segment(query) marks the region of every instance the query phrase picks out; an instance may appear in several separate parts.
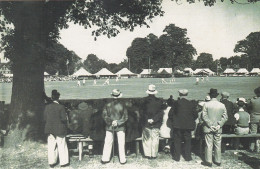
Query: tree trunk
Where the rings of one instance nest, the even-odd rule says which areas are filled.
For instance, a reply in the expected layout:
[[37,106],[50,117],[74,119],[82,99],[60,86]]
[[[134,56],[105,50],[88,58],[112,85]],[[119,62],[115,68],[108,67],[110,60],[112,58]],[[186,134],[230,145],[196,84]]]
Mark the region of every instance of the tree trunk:
[[38,140],[43,133],[43,116],[44,102],[43,98],[44,84],[44,60],[46,44],[46,40],[48,37],[48,33],[46,33],[44,27],[43,7],[42,3],[29,2],[20,4],[17,7],[17,11],[16,13],[17,17],[14,23],[15,30],[14,31],[15,42],[13,42],[14,52],[14,56],[12,60],[13,64],[13,82],[11,102],[11,113],[9,119],[9,128],[10,130],[5,140],[5,146],[15,146],[25,140]]

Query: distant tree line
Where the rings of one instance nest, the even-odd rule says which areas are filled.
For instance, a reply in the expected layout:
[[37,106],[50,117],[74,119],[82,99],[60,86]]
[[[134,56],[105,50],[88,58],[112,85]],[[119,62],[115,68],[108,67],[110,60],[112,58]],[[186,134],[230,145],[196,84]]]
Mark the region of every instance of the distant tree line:
[[190,40],[187,36],[187,30],[178,27],[173,24],[167,25],[164,30],[164,34],[159,37],[151,33],[144,38],[135,38],[126,52],[127,58],[118,64],[114,63],[108,63],[94,54],[89,54],[83,62],[81,62],[81,58],[75,54],[75,52],[67,50],[62,44],[56,43],[47,48],[46,71],[51,74],[67,75],[71,75],[81,67],[83,67],[91,73],[97,73],[101,68],[106,68],[115,73],[125,67],[129,68],[133,73],[140,73],[144,69],[150,68],[155,70],[164,67],[183,70],[184,68],[189,67],[194,70],[198,68],[208,68],[215,72],[221,73],[227,68],[237,69],[242,68],[246,68],[250,70],[255,67],[260,67],[260,32],[254,32],[249,34],[244,40],[238,41],[233,51],[241,54],[239,55],[232,56],[228,58],[224,57],[214,60],[212,54],[201,52],[195,60],[194,57],[197,53],[195,48],[190,44]]

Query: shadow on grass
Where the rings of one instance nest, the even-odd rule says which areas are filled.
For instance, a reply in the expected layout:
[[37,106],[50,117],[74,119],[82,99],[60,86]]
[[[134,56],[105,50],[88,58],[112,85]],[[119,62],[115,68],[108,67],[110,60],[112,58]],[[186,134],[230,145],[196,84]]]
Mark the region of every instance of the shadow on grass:
[[254,169],[260,169],[260,159],[255,157],[249,156],[248,154],[241,152],[238,154],[240,155],[238,159],[242,161],[247,164]]

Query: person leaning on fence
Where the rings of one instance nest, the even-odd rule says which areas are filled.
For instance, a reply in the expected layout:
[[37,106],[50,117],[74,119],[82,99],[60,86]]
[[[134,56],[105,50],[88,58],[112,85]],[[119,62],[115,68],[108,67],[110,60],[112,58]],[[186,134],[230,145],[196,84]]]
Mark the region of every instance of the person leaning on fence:
[[205,103],[203,107],[202,116],[203,121],[204,123],[203,130],[205,137],[206,144],[205,151],[205,161],[201,164],[207,166],[212,166],[212,159],[213,145],[214,147],[214,161],[216,165],[220,166],[221,164],[221,139],[222,127],[227,120],[228,118],[226,109],[225,105],[218,101],[217,97],[219,94],[217,90],[218,89],[214,89],[210,88],[210,93],[207,93],[210,95],[211,99],[210,101]]
[[[254,92],[256,95],[256,97],[252,98],[250,102],[249,103],[248,107],[250,114],[250,133],[255,134],[259,132],[260,122],[260,87],[259,87],[255,89]],[[255,141],[252,141],[250,145],[250,150],[253,151],[254,151],[256,147],[255,146]]]
[[171,126],[173,141],[173,155],[172,159],[176,161],[180,161],[181,150],[182,140],[184,141],[184,156],[185,161],[190,161],[192,160],[191,153],[191,131],[195,129],[195,119],[197,118],[196,105],[195,103],[187,99],[186,97],[188,94],[188,90],[186,89],[181,89],[183,90],[179,90],[179,96],[178,100],[174,102],[174,104],[169,113],[169,118],[172,122],[172,128]]
[[122,97],[122,93],[117,89],[114,89],[111,94],[111,96],[115,99],[109,103],[107,103],[104,107],[102,116],[104,120],[106,123],[106,134],[104,144],[103,153],[101,161],[102,165],[110,162],[111,152],[113,146],[113,156],[114,154],[114,149],[113,145],[114,141],[114,133],[118,134],[117,135],[118,142],[119,156],[119,160],[121,164],[125,164],[127,161],[126,162],[125,151],[125,122],[127,121],[128,117],[128,113],[126,108],[124,104],[120,102],[118,98]]
[[62,168],[69,165],[69,158],[67,144],[65,138],[67,131],[66,125],[67,121],[67,115],[65,111],[65,107],[62,105],[58,103],[59,98],[60,94],[57,90],[53,90],[52,93],[52,98],[53,102],[49,104],[45,107],[44,113],[45,127],[45,134],[48,134],[48,162],[50,166],[50,167],[54,167],[57,163],[59,157],[59,162]]
[[155,90],[155,85],[152,84],[148,86],[148,90],[145,92],[149,95],[148,96],[144,98],[143,117],[143,122],[142,141],[144,156],[149,159],[154,159],[157,157],[159,146],[159,142],[160,126],[162,125],[163,111],[163,101],[156,97],[157,96],[154,95],[158,93],[156,89]]

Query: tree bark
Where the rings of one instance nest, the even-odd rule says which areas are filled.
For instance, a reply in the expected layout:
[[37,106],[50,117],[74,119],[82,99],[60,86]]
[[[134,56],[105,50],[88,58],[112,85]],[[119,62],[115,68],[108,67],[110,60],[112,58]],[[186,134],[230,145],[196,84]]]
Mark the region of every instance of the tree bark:
[[44,28],[43,5],[39,3],[35,5],[35,2],[30,2],[17,5],[16,13],[17,17],[14,23],[14,32],[15,42],[13,42],[14,52],[14,56],[12,60],[13,64],[13,82],[10,111],[9,124],[9,133],[5,140],[5,146],[9,147],[18,145],[25,140],[38,140],[43,134],[43,118],[44,102],[43,98],[44,84],[44,62],[46,43],[48,36]]

